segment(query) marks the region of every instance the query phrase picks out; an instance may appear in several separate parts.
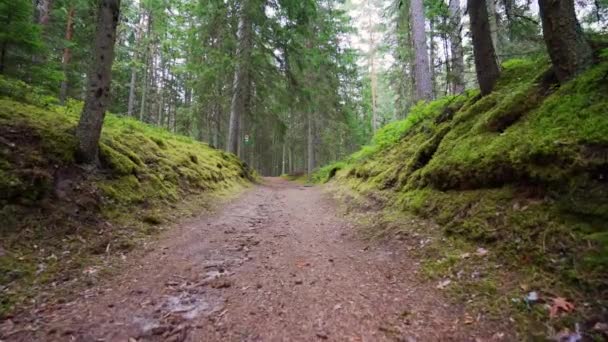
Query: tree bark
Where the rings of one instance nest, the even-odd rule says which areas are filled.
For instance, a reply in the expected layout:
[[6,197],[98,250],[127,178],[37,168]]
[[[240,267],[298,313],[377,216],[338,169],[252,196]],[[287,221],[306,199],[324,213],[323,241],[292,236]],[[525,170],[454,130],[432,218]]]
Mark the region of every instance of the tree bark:
[[249,92],[250,80],[249,81],[251,59],[252,37],[252,23],[251,12],[253,0],[243,0],[239,12],[238,43],[236,56],[237,60],[233,85],[233,91],[229,124],[229,129],[226,150],[231,153],[237,154],[239,146],[239,129],[241,118],[244,115],[247,108],[246,103]]
[[64,49],[62,59],[62,64],[64,75],[64,79],[61,83],[60,94],[60,102],[63,106],[67,98],[68,89],[69,85],[68,80],[68,67],[72,56],[71,49],[69,45],[73,39],[74,25],[74,18],[75,10],[74,6],[71,6],[68,11],[67,15],[67,19],[65,39],[68,45]]
[[429,21],[429,26],[430,30],[429,35],[429,68],[431,81],[432,97],[434,99],[436,92],[436,88],[435,65],[435,59],[436,57],[434,41],[435,39],[435,19],[431,18]]
[[425,20],[424,9],[422,0],[412,0],[410,3],[410,21],[414,52],[414,64],[415,100],[430,100],[432,97],[432,84],[429,67],[429,59],[427,49],[425,26]]
[[52,0],[38,0],[37,6],[38,16],[38,24],[42,25],[43,26],[43,30],[45,30],[48,25],[50,21],[50,15],[52,7]]
[[460,5],[460,0],[449,0],[450,26],[450,41],[451,63],[451,72],[452,94],[459,94],[463,92],[465,88],[464,79],[464,57],[461,34],[462,26],[461,24],[462,20]]
[[0,74],[2,74],[4,73],[5,63],[5,59],[7,47],[8,44],[5,42],[3,42],[1,47],[0,50]]
[[[146,40],[146,44],[144,52],[144,71],[143,86],[140,106],[139,119],[140,121],[144,121],[145,107],[146,109],[147,94],[149,83],[149,76],[152,70],[151,70],[150,66],[152,58],[151,57],[151,53],[150,42]],[[151,11],[147,13],[147,23],[146,28],[148,38],[151,34],[152,28],[152,13]],[[143,32],[142,34],[142,40],[143,38]]]
[[486,95],[491,92],[500,74],[500,70],[498,65],[495,51],[493,46],[492,39],[488,17],[487,8],[485,0],[468,0],[468,8],[470,19],[474,55],[477,78],[482,95]]
[[554,70],[558,80],[562,83],[583,71],[592,63],[592,50],[584,35],[576,17],[573,0],[539,0],[540,15],[542,20],[543,35]]
[[88,88],[83,109],[76,132],[78,143],[76,158],[78,162],[87,163],[97,162],[98,145],[106,109],[110,99],[111,71],[114,55],[114,48],[116,37],[116,30],[119,20],[120,0],[100,0],[99,5],[97,26],[95,36],[94,55],[93,66],[89,73],[88,80]]
[[307,173],[309,177],[311,176],[313,171],[315,167],[315,162],[314,139],[314,123],[313,114],[309,112],[308,117],[308,121],[307,144]]
[[498,24],[497,17],[495,0],[485,0],[486,2],[488,14],[488,19],[493,47],[496,55],[497,61],[500,65],[499,51],[498,46]]
[[[133,65],[131,68],[131,74],[129,90],[129,94],[127,112],[128,116],[134,116],[137,79],[137,65]],[[133,54],[133,62],[137,62],[139,58],[138,50],[140,46],[143,35],[143,24],[142,22],[144,17],[141,13],[136,27],[135,40],[135,50]]]
[[377,76],[375,62],[375,47],[374,24],[372,18],[373,13],[371,5],[369,0],[367,1],[369,14],[368,15],[369,34],[370,44],[369,49],[370,49],[368,58],[370,77],[371,96],[372,116],[372,131],[375,133],[377,129],[378,122],[377,113]]

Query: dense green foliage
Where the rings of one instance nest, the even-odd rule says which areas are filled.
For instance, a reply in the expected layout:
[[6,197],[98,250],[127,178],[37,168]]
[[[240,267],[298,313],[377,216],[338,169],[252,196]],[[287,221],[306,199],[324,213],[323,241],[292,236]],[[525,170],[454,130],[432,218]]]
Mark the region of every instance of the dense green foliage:
[[[274,0],[265,2],[257,1],[251,14],[254,35],[245,113],[241,113],[238,155],[248,163],[265,174],[277,174],[304,169],[306,165],[307,119],[312,114],[316,123],[313,128],[314,152],[318,164],[346,156],[368,140],[364,108],[358,100],[361,84],[358,74],[355,50],[340,44],[352,30],[350,19],[338,3],[331,1],[312,1]],[[125,115],[204,141],[218,148],[225,148],[235,73],[239,1],[144,0],[140,1],[123,0],[121,4],[121,13],[112,78],[110,112]],[[7,24],[0,35],[0,44],[6,52],[6,67],[1,73],[42,87],[58,98],[64,87],[67,98],[83,100],[86,75],[89,71],[96,20],[96,3],[85,0],[65,0],[41,1],[50,6],[45,14],[26,0],[0,2],[0,19]],[[41,23],[43,15],[48,19]]]

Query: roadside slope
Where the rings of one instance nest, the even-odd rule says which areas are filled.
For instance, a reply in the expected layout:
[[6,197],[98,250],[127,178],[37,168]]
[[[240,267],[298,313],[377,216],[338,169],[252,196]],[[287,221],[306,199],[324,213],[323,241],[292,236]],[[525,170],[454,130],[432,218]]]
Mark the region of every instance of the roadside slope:
[[198,210],[196,206],[213,200],[212,195],[231,192],[251,182],[256,177],[248,166],[234,156],[215,149],[186,137],[176,135],[131,119],[109,114],[106,118],[101,139],[99,168],[85,168],[75,164],[73,154],[76,144],[73,133],[82,104],[72,101],[65,107],[56,105],[56,100],[19,81],[1,78],[0,85],[0,121],[0,221],[4,223],[0,229],[0,315],[8,312],[15,303],[20,303],[50,285],[75,282],[83,268],[111,255],[121,255],[135,246],[142,237],[154,233],[158,224],[189,211]]
[[[379,131],[372,143],[346,160],[323,168],[316,173],[316,179],[323,182],[334,178],[351,203],[384,208],[384,221],[369,233],[375,236],[413,233],[409,226],[400,225],[404,216],[415,215],[434,220],[442,228],[433,230],[422,228],[420,232],[438,238],[423,253],[427,275],[434,279],[452,282],[448,290],[483,313],[516,318],[526,331],[547,336],[544,321],[549,320],[551,327],[573,329],[577,321],[588,334],[596,322],[604,322],[608,284],[606,269],[608,265],[608,145],[608,62],[603,58],[594,67],[567,84],[558,88],[546,60],[510,60],[504,64],[503,74],[494,92],[481,99],[476,91],[415,106],[405,120],[391,124]],[[565,297],[576,305],[573,313],[560,312],[552,318],[544,304],[551,306],[556,297]],[[474,254],[476,248],[490,249],[492,258],[483,263],[477,263],[466,256]],[[532,290],[540,294],[540,305],[527,306],[522,299]],[[513,274],[499,275],[495,269],[510,270]],[[461,277],[469,273],[483,276]]]

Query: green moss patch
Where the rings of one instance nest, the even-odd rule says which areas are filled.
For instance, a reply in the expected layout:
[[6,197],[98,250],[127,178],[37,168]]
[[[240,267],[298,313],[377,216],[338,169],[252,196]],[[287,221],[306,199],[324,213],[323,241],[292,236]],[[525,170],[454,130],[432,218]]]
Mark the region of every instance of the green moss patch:
[[[0,291],[4,291],[0,305],[0,315],[9,311],[12,306],[35,294],[47,284],[54,282],[69,282],[72,273],[81,272],[83,267],[101,261],[97,259],[125,253],[165,222],[171,222],[177,213],[200,212],[200,205],[215,200],[219,194],[228,194],[251,183],[257,177],[250,168],[236,157],[184,136],[179,136],[135,120],[110,114],[106,116],[99,149],[100,164],[96,169],[74,165],[75,138],[74,133],[82,103],[70,102],[63,108],[34,88],[20,82],[0,77],[0,108],[0,243],[5,255],[0,257]],[[61,259],[61,267],[55,265],[57,259]],[[196,203],[199,207],[184,205]]]
[[[536,328],[549,318],[547,312],[525,311],[508,296],[522,298],[521,286],[549,294],[565,296],[577,303],[577,311],[563,320],[555,319],[550,322],[560,329],[577,320],[587,326],[607,307],[608,273],[608,161],[608,63],[605,59],[569,83],[559,86],[555,83],[547,60],[508,60],[503,66],[503,73],[494,92],[481,99],[476,91],[415,106],[405,120],[388,125],[379,131],[371,144],[342,162],[319,169],[314,179],[321,182],[334,178],[338,184],[366,197],[381,198],[386,213],[414,214],[439,224],[425,226],[425,233],[435,238],[433,245],[423,256],[428,262],[425,268],[429,277],[455,277],[459,269],[468,272],[468,260],[455,259],[454,255],[482,246],[492,251],[493,257],[486,266],[476,265],[486,276],[482,282],[459,281],[460,290],[486,298],[480,301],[487,309],[492,301],[503,303],[525,330]],[[471,303],[478,303],[469,297],[456,296]],[[491,265],[500,265],[500,271],[493,269]]]

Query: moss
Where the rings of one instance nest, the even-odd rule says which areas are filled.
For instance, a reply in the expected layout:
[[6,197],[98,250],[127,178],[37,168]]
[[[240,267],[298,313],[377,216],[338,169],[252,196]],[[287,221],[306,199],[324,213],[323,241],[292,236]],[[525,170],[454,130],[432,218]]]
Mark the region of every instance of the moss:
[[135,173],[137,166],[133,161],[123,154],[117,151],[105,143],[101,142],[99,146],[99,156],[102,164],[112,169],[113,172],[119,175],[127,175]]
[[[21,82],[0,77],[0,97],[0,111],[0,239],[3,249],[12,251],[19,256],[11,259],[0,257],[0,285],[9,296],[0,302],[0,314],[38,293],[32,290],[33,285],[49,290],[47,285],[63,277],[79,277],[83,267],[99,262],[108,263],[108,257],[134,248],[149,234],[159,231],[161,225],[200,210],[205,201],[217,200],[219,195],[229,195],[256,179],[256,174],[236,157],[184,136],[180,136],[129,118],[121,117],[108,113],[105,119],[99,151],[101,168],[90,169],[74,164],[75,139],[74,132],[83,104],[71,99],[64,108],[41,96],[31,96],[39,91]],[[36,272],[36,265],[45,265],[45,271]],[[49,261],[61,255],[61,264]]]
[[[608,284],[605,269],[608,265],[608,135],[606,112],[608,105],[608,61],[603,60],[578,77],[560,87],[555,83],[546,58],[509,60],[503,66],[503,73],[494,92],[484,97],[473,92],[416,106],[405,120],[391,124],[379,131],[370,145],[341,162],[334,181],[362,195],[385,199],[381,202],[385,210],[417,215],[438,223],[438,227],[431,226],[426,233],[440,235],[425,268],[426,274],[433,277],[455,277],[454,272],[462,271],[465,263],[454,258],[466,244],[490,248],[501,264],[541,289],[556,291],[582,302],[597,303],[581,310],[578,317],[592,317],[606,302],[599,303],[594,300],[603,296]],[[501,284],[507,276],[485,267],[489,278],[475,282],[461,281],[462,286],[454,286],[454,294],[470,302],[464,288],[486,299],[484,305],[496,300],[502,288],[518,284]],[[325,181],[332,165],[319,169],[317,180]],[[386,235],[386,227],[374,226],[372,236]],[[535,318],[526,313],[522,316],[540,323],[547,315]]]

